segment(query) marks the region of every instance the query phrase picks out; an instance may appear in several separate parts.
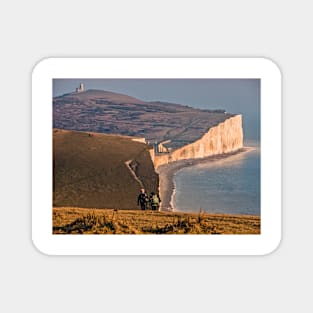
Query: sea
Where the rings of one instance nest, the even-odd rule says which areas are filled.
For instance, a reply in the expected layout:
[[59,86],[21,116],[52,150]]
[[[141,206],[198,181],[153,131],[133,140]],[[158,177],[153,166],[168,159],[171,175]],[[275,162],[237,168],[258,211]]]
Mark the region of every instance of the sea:
[[179,170],[174,176],[174,183],[175,187],[172,199],[172,203],[176,211],[187,212],[198,212],[202,210],[209,213],[240,214],[249,215],[260,215],[260,147],[258,143],[254,142],[248,145],[253,148],[249,151],[230,156],[226,158],[196,165]]

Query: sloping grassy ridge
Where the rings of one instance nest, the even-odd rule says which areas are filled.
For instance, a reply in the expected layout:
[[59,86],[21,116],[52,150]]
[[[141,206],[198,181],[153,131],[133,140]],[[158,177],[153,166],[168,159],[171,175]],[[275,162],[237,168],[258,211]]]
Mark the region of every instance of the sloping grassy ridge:
[[158,191],[158,175],[155,173],[148,149],[149,148],[146,144],[134,141],[129,137],[125,136],[111,135],[54,129],[53,138],[53,205],[57,207],[62,206],[72,206],[86,208],[102,208],[137,209],[136,199],[141,185],[136,181],[125,164],[126,161],[131,160],[136,164],[136,173],[148,191]]

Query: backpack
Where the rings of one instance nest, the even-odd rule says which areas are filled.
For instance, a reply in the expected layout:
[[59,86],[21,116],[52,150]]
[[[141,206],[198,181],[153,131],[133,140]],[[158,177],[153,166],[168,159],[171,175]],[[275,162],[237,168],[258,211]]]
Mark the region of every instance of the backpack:
[[139,201],[142,203],[148,202],[149,199],[147,194],[145,193],[141,193],[139,197]]
[[153,205],[158,205],[159,203],[159,199],[157,195],[153,195],[152,197],[152,201],[151,201]]

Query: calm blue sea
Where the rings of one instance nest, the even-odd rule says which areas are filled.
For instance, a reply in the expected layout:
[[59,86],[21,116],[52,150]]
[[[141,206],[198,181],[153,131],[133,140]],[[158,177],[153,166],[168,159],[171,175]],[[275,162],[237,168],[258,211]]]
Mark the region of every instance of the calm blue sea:
[[182,169],[174,175],[175,193],[173,199],[174,206],[177,211],[192,212],[199,212],[200,208],[207,212],[216,213],[260,215],[260,148],[257,146],[254,151],[247,152],[232,156],[222,160],[197,165]]

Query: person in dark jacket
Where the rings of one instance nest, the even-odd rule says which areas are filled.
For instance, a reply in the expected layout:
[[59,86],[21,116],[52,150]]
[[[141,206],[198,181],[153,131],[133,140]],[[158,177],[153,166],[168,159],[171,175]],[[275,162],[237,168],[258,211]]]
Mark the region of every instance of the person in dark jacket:
[[140,194],[138,196],[137,201],[137,205],[140,205],[141,209],[141,210],[145,210],[147,209],[147,205],[149,200],[148,196],[144,189],[141,189]]

